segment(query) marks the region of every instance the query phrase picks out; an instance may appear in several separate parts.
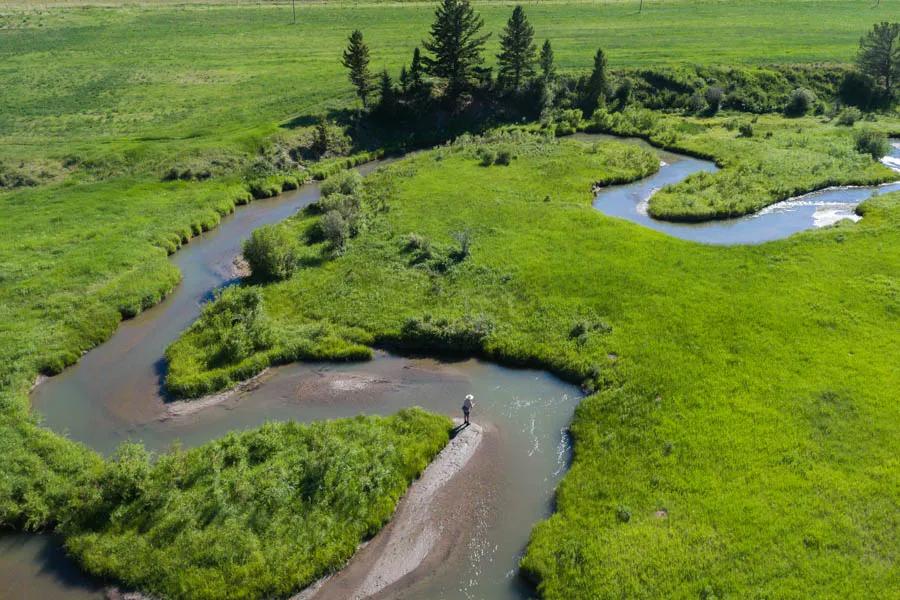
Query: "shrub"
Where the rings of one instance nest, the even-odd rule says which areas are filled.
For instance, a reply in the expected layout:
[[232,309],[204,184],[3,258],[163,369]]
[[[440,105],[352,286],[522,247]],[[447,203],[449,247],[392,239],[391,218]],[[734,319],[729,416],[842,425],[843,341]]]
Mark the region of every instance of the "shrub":
[[605,107],[601,107],[594,112],[591,118],[591,123],[589,127],[590,131],[595,132],[606,132],[611,131],[614,127],[616,122],[612,114],[609,113]]
[[849,71],[843,78],[839,86],[838,95],[843,103],[849,105],[865,110],[871,109],[878,104],[879,94],[874,80],[869,76],[857,71]]
[[855,140],[855,146],[857,151],[861,153],[870,155],[874,160],[878,160],[890,152],[890,144],[887,137],[884,133],[877,131],[868,129],[864,129],[856,133]]
[[621,110],[623,109],[630,103],[632,96],[634,84],[630,78],[624,78],[617,87],[613,95],[616,105],[616,109]]
[[798,117],[803,116],[811,110],[816,102],[816,95],[811,91],[805,88],[798,88],[792,91],[784,108],[784,115],[790,117]]
[[497,153],[495,164],[502,165],[508,165],[512,162],[513,155],[512,151],[508,148],[501,148]]
[[404,245],[404,249],[408,251],[417,251],[430,253],[431,249],[431,243],[426,237],[416,233],[411,233],[407,235]]
[[316,126],[309,147],[310,153],[310,157],[319,159],[331,156],[335,156],[344,154],[348,152],[350,148],[350,139],[344,132],[342,128],[325,119],[321,119]]
[[331,246],[334,250],[339,252],[343,250],[345,246],[350,233],[349,226],[347,222],[338,210],[329,210],[321,219],[319,225],[323,237]]
[[484,147],[479,149],[478,154],[480,160],[480,164],[485,167],[490,166],[494,164],[497,158],[496,154],[493,149],[488,148]]
[[852,127],[856,122],[862,118],[862,113],[858,108],[850,107],[845,109],[838,115],[837,120],[838,125],[848,126]]
[[626,523],[630,521],[632,515],[630,507],[620,505],[616,509],[616,517],[619,522]]
[[453,258],[459,261],[463,260],[470,255],[471,239],[471,234],[467,229],[462,231],[454,232],[452,236],[459,246],[453,253]]
[[712,115],[716,114],[720,109],[725,94],[723,88],[716,86],[712,86],[707,88],[704,94],[704,98],[707,106],[708,113]]
[[687,111],[695,114],[703,112],[707,106],[703,96],[698,92],[696,92],[690,96],[687,103]]
[[752,123],[748,122],[743,122],[738,125],[739,137],[749,138],[753,137],[753,127]]
[[243,255],[250,267],[253,277],[262,281],[268,281],[286,279],[292,275],[296,266],[296,249],[297,243],[284,225],[277,224],[262,227],[253,231],[249,239],[243,243]]
[[412,318],[407,320],[401,328],[400,337],[398,341],[401,345],[427,349],[436,352],[467,354],[482,352],[485,341],[494,329],[494,323],[484,315],[463,317],[455,320],[441,319],[434,320],[430,315],[426,315],[421,318]]
[[255,352],[270,348],[274,343],[274,332],[263,309],[262,294],[258,288],[229,287],[217,294],[216,299],[205,306],[199,319],[191,329],[204,330],[206,337],[204,345],[208,351],[206,360],[208,367],[214,367],[241,362]]
[[326,179],[321,185],[321,193],[324,199],[336,193],[347,195],[356,195],[361,191],[363,179],[360,173],[354,170],[344,170]]

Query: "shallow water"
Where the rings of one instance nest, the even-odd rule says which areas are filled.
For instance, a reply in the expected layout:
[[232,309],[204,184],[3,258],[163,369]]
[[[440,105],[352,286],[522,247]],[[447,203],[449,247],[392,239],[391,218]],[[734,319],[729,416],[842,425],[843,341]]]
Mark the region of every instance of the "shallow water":
[[[842,219],[860,220],[854,211],[858,204],[875,194],[900,191],[900,182],[878,186],[834,188],[818,191],[771,205],[754,214],[739,218],[698,223],[676,223],[657,220],[647,215],[647,206],[650,196],[666,185],[675,183],[696,172],[714,172],[718,170],[712,162],[654,149],[660,157],[661,167],[657,173],[634,183],[600,189],[595,196],[594,207],[606,215],[625,219],[672,236],[692,241],[719,245],[752,244],[784,238],[801,231],[833,224]],[[900,142],[892,144],[892,153],[883,159],[884,164],[900,172]],[[585,136],[578,136],[584,140],[609,139],[608,136]],[[630,140],[649,148],[653,148],[641,140]]]

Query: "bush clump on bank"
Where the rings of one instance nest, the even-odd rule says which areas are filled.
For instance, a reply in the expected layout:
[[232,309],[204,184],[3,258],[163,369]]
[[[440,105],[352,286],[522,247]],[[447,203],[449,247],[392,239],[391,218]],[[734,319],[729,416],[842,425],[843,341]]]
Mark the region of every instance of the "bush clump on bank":
[[449,354],[477,354],[483,351],[484,345],[494,328],[493,322],[485,315],[467,316],[456,319],[434,318],[429,314],[419,318],[410,318],[402,326],[399,337],[391,343],[404,347]]
[[412,408],[388,417],[359,417],[303,425],[292,422],[267,424],[249,432],[233,433],[195,449],[164,454],[154,463],[140,445],[124,445],[106,466],[97,489],[84,488],[89,501],[64,527],[67,549],[91,574],[116,580],[150,594],[176,599],[264,598],[288,596],[326,574],[342,567],[355,551],[359,543],[375,534],[388,521],[401,495],[448,441],[449,419]]
[[277,224],[262,227],[253,231],[250,237],[243,243],[243,255],[250,267],[253,278],[259,281],[268,281],[286,279],[292,275],[296,266],[297,257],[296,252],[297,241],[284,226]]
[[855,147],[858,152],[871,156],[872,159],[879,160],[890,152],[890,144],[888,138],[884,133],[873,130],[868,129],[857,132],[854,138],[855,142]]

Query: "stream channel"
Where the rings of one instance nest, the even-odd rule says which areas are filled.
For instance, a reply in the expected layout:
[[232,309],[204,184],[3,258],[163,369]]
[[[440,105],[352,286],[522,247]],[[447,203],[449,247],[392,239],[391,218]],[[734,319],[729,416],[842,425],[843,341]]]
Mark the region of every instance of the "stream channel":
[[[161,388],[164,350],[197,316],[216,288],[235,282],[233,262],[244,239],[257,227],[285,219],[320,197],[317,182],[290,192],[237,209],[216,228],[192,240],[170,258],[183,274],[183,281],[164,302],[121,324],[111,339],[84,355],[77,364],[36,387],[31,402],[46,426],[108,456],[124,440],[141,441],[150,449],[161,453],[177,441],[190,448],[230,432],[254,427],[271,420],[309,421],[365,414],[390,414],[411,404],[456,417],[463,396],[472,392],[478,401],[475,419],[495,427],[499,443],[491,460],[491,484],[476,492],[478,521],[464,547],[406,589],[409,597],[520,599],[532,592],[517,576],[517,566],[533,525],[551,513],[553,493],[570,460],[571,448],[566,431],[581,395],[580,389],[542,371],[511,369],[477,360],[452,361],[400,357],[381,352],[367,363],[299,363],[272,369],[256,383],[221,403],[187,415],[170,416]],[[609,216],[627,219],[680,238],[714,244],[759,243],[854,216],[853,207],[872,194],[900,190],[900,183],[871,187],[830,189],[784,201],[747,217],[701,224],[676,224],[654,220],[646,215],[646,201],[654,191],[697,172],[717,169],[709,162],[658,150],[662,168],[655,174],[631,184],[608,187],[597,193],[593,206]],[[56,536],[7,533],[0,535],[0,598],[39,598],[51,600],[102,598],[107,584],[87,577],[67,558]],[[883,161],[900,170],[900,144],[894,142],[892,154]],[[382,161],[359,168],[364,174],[390,161]],[[609,136],[577,136],[586,141],[602,141]]]

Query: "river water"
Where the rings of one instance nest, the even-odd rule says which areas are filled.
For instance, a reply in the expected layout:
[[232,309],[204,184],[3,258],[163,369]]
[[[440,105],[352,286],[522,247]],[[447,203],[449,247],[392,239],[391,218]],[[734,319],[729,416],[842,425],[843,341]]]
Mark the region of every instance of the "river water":
[[[353,364],[299,363],[270,370],[257,384],[222,403],[185,416],[170,418],[161,388],[164,350],[196,317],[215,289],[234,280],[232,263],[251,230],[284,219],[318,198],[318,185],[314,183],[272,199],[254,202],[223,219],[219,227],[198,237],[170,257],[183,273],[183,281],[165,301],[120,326],[110,340],[83,356],[77,364],[35,388],[31,402],[48,427],[107,455],[125,440],[138,440],[154,451],[163,451],[177,441],[190,448],[234,430],[250,428],[271,420],[307,421],[364,414],[388,414],[412,405],[455,416],[464,394],[473,393],[478,401],[476,419],[495,426],[500,441],[493,485],[481,498],[480,521],[466,547],[415,587],[416,596],[434,598],[526,598],[530,590],[518,579],[515,569],[534,523],[550,514],[553,492],[570,459],[571,450],[566,430],[581,394],[577,388],[541,371],[510,369],[475,360],[452,362],[377,353],[374,361]],[[756,243],[821,224],[815,215],[826,206],[845,211],[873,192],[867,188],[826,191],[791,201],[751,217],[701,225],[663,223],[647,217],[641,206],[654,190],[699,171],[716,169],[711,163],[660,151],[662,166],[658,173],[633,184],[608,187],[596,195],[595,206],[606,214],[628,219],[681,238],[710,243]],[[60,549],[60,539],[49,535],[7,534],[0,536],[0,598],[93,599],[103,597],[103,584],[84,576]],[[899,144],[890,159],[900,161]],[[361,169],[366,172],[378,166],[374,163]]]
[[[660,157],[661,167],[656,174],[630,184],[602,188],[595,196],[594,207],[604,214],[628,220],[675,237],[692,241],[718,245],[754,244],[784,238],[801,231],[833,224],[843,219],[860,220],[854,211],[857,205],[874,194],[900,191],[900,182],[874,186],[829,188],[773,204],[756,213],[743,217],[699,223],[680,223],[657,220],[647,214],[648,201],[655,192],[667,185],[676,183],[697,172],[714,172],[719,169],[712,162],[654,149]],[[881,161],[886,165],[900,172],[900,142],[893,140],[891,153]],[[580,135],[585,141],[609,139],[609,136]],[[645,141],[632,138],[629,142],[651,148]]]

